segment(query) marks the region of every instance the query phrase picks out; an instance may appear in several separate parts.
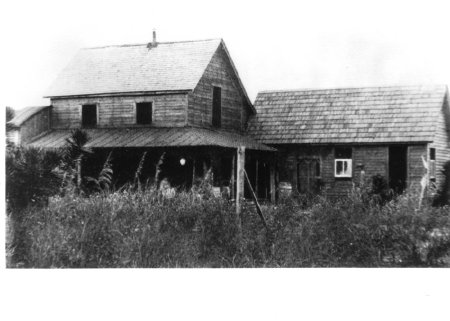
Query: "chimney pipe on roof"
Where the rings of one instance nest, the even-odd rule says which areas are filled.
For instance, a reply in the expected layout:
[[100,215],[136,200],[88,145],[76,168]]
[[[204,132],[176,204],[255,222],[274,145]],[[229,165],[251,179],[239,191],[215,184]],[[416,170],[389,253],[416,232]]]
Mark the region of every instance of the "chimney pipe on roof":
[[156,32],[154,28],[153,31],[153,39],[151,43],[148,43],[147,48],[150,49],[156,47],[157,47],[156,34]]

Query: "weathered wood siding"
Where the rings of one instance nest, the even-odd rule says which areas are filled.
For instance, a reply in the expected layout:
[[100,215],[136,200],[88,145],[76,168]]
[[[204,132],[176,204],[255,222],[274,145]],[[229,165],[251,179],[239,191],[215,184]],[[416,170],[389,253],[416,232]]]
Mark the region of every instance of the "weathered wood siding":
[[[294,191],[297,189],[297,161],[302,158],[319,158],[321,165],[321,176],[322,190],[327,196],[336,197],[347,195],[354,183],[358,184],[361,179],[361,167],[365,172],[365,178],[369,178],[375,175],[379,174],[383,176],[388,180],[389,172],[389,145],[358,145],[352,147],[352,178],[335,178],[334,173],[335,146],[293,145],[278,145],[278,160],[279,182],[290,182]],[[421,158],[422,155],[426,155],[427,145],[424,144],[420,145],[412,145],[408,146],[407,173],[407,186],[417,188],[424,173],[424,169]]]
[[221,128],[233,130],[244,130],[245,122],[248,119],[249,107],[245,101],[244,95],[239,86],[238,81],[224,50],[219,47],[205,71],[197,86],[189,96],[189,100],[188,121],[190,125],[206,127],[212,127],[212,104],[213,86],[221,87],[222,96],[222,107]]
[[420,182],[422,178],[426,173],[426,170],[423,163],[422,156],[427,160],[427,144],[421,144],[419,145],[412,145],[408,146],[407,157],[407,187],[416,191],[420,191]]
[[20,143],[27,143],[35,137],[49,130],[50,128],[50,106],[38,112],[23,123],[20,129]]
[[[442,108],[442,112],[437,119],[435,139],[433,143],[428,147],[436,149],[436,184],[438,188],[444,183],[444,179],[443,168],[446,162],[450,162],[450,110],[447,98],[446,98]],[[429,158],[429,150],[428,152],[428,160]]]
[[187,118],[186,113],[188,100],[187,99],[187,94],[169,94],[167,95],[126,96],[110,97],[97,97],[75,98],[52,99],[52,128],[75,128],[80,127],[81,121],[80,106],[84,104],[96,104],[98,109],[98,122],[97,127],[127,127],[136,125],[135,104],[141,102],[153,102],[153,123],[149,126],[160,127],[180,127],[186,125]]

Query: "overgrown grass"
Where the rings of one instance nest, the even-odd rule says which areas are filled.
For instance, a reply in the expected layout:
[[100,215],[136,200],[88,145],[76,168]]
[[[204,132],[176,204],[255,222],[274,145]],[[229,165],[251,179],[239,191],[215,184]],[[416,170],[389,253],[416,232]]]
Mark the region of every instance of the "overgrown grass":
[[[9,267],[62,268],[107,267],[266,267],[417,266],[439,266],[445,263],[450,247],[450,210],[448,206],[434,207],[426,202],[419,208],[419,196],[409,192],[399,196],[384,193],[382,184],[354,188],[347,197],[334,201],[318,196],[310,198],[293,197],[282,200],[279,204],[269,204],[262,207],[269,229],[265,228],[253,207],[245,208],[240,217],[236,216],[234,205],[229,200],[214,197],[208,179],[188,191],[169,193],[157,184],[157,174],[153,184],[146,186],[136,183],[116,191],[110,190],[111,174],[109,156],[97,179],[92,180],[97,188],[69,188],[82,180],[55,174],[54,168],[59,162],[57,155],[31,150],[12,150],[7,161],[8,214],[10,230],[7,247],[7,263]],[[70,175],[76,163],[67,168]]]
[[292,198],[277,206],[265,206],[264,210],[271,230],[266,230],[253,210],[243,209],[241,231],[237,222],[234,206],[228,201],[197,190],[179,193],[170,199],[154,188],[134,190],[130,188],[111,193],[98,193],[85,198],[74,194],[54,197],[48,206],[42,208],[30,207],[23,212],[27,249],[23,265],[33,267],[300,267],[323,266],[411,266],[438,265],[450,248],[450,223],[448,207],[437,208],[426,206],[416,211],[417,201],[416,196],[407,194],[381,206],[374,203],[364,203],[357,190],[347,198],[335,203],[319,197],[313,206],[306,209]]

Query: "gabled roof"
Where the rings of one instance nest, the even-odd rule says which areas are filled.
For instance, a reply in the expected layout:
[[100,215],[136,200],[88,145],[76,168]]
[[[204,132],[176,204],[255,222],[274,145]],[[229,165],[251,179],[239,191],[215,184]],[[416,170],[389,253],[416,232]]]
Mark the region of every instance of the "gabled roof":
[[429,142],[434,140],[437,117],[442,110],[444,101],[447,96],[447,86],[434,86],[384,87],[307,90],[275,91],[260,92],[255,100],[256,115],[251,121],[249,127],[249,133],[259,141],[266,144],[272,144],[311,143],[315,144],[338,143],[376,143]]
[[48,108],[51,106],[37,106],[35,107],[27,107],[16,111],[16,114],[14,118],[10,120],[7,124],[10,127],[18,127],[22,126],[22,124],[34,115],[46,108]]
[[159,42],[156,47],[148,48],[146,44],[110,46],[81,49],[68,65],[59,75],[46,93],[46,97],[76,96],[87,95],[151,92],[182,91],[189,91],[195,88],[217,49],[222,45],[228,57],[250,106],[252,106],[226,48],[221,38],[205,40],[174,42]]
[[[240,146],[246,146],[247,149],[269,151],[275,151],[275,149],[260,143],[248,136],[226,131],[192,127],[172,128],[142,128],[107,128],[85,129],[89,139],[85,146],[93,148],[110,148],[133,147],[176,147],[199,146],[215,146],[231,148],[236,148]],[[34,139],[29,145],[42,148],[58,148],[63,147],[66,143],[66,139],[70,137],[71,133],[70,129],[54,130]]]

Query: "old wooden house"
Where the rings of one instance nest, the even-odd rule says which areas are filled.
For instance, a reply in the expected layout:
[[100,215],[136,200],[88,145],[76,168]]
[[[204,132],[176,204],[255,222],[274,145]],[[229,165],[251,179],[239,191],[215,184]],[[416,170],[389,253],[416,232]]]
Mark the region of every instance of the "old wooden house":
[[[34,138],[28,140],[28,145],[45,148],[60,148],[65,144],[73,129],[81,128],[87,133],[89,140],[85,146],[94,150],[97,160],[91,159],[89,163],[83,165],[83,170],[94,173],[99,171],[108,154],[113,151],[113,166],[116,182],[121,183],[132,178],[145,151],[146,156],[142,175],[146,178],[154,178],[156,165],[164,154],[159,178],[166,179],[174,187],[188,187],[210,170],[213,174],[215,187],[229,192],[233,198],[244,193],[244,169],[245,159],[269,159],[266,154],[273,153],[275,149],[260,143],[246,134],[247,123],[250,116],[256,114],[224,42],[220,39],[174,42],[157,42],[155,34],[152,42],[147,44],[111,46],[82,49],[59,75],[46,94],[52,103],[49,107],[39,110],[49,114],[40,133],[34,133]],[[266,186],[262,187],[260,194],[267,198],[275,196],[273,187],[269,192],[270,170],[274,178],[274,167],[265,163]]]
[[394,191],[401,192],[407,187],[420,188],[421,179],[427,174],[429,180],[439,186],[444,180],[442,170],[444,163],[450,161],[450,112],[448,100],[448,90],[446,86],[414,86],[410,87],[389,87],[275,91],[260,92],[256,99],[255,106],[257,113],[250,122],[249,131],[253,137],[261,143],[277,148],[279,186],[290,188],[301,193],[315,193],[320,190],[330,196],[340,196],[348,193],[353,183],[359,183],[362,178],[379,174],[386,178]]
[[322,192],[334,197],[346,194],[356,181],[379,174],[386,178],[394,191],[401,192],[408,187],[417,187],[424,176],[438,186],[443,182],[442,167],[450,158],[450,115],[447,86],[390,87],[276,91],[259,92],[253,107],[224,43],[221,39],[175,42],[156,42],[156,35],[149,44],[112,46],[82,49],[56,79],[47,94],[51,105],[32,109],[10,121],[11,128],[21,133],[21,143],[44,148],[61,148],[74,129],[81,128],[88,134],[87,146],[96,152],[83,169],[94,174],[99,171],[108,154],[113,151],[113,166],[116,182],[120,184],[132,179],[144,152],[143,178],[153,178],[156,165],[164,154],[161,175],[174,187],[189,187],[208,172],[213,172],[215,189],[228,190],[230,198],[253,197],[274,201],[278,192],[287,189],[304,193]]

